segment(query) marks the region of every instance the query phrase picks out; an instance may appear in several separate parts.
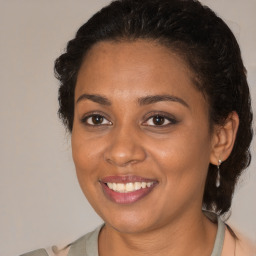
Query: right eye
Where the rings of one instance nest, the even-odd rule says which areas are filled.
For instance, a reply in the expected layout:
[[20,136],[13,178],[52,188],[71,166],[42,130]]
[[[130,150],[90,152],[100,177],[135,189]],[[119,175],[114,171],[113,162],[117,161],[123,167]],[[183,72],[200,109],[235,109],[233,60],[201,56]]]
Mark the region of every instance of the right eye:
[[112,122],[111,122],[104,117],[104,116],[97,114],[92,114],[94,115],[90,115],[83,118],[82,121],[84,123],[87,125],[95,126],[106,125],[112,125]]

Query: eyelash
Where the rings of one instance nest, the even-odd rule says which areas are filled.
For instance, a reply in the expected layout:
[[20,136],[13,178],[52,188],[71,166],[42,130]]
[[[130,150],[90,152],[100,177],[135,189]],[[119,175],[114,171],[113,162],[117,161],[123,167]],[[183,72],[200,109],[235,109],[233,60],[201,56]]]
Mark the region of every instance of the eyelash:
[[[147,115],[149,117],[143,117],[146,118],[146,121],[141,124],[147,126],[152,127],[162,128],[164,127],[176,124],[178,121],[172,116],[165,114],[167,113],[156,112],[152,113],[152,112]],[[114,124],[106,118],[103,113],[90,113],[83,117],[81,120],[82,123],[88,126],[94,127],[105,126],[109,126]],[[158,117],[164,119],[164,120],[163,124],[158,125],[150,124],[145,124],[151,119],[155,118]],[[104,123],[96,124],[88,123],[88,119],[89,120],[94,117],[98,117],[108,122],[109,123]],[[168,122],[167,124],[165,123]]]
[[[95,127],[103,126],[112,125],[112,122],[109,121],[108,120],[109,119],[105,117],[103,113],[100,113],[96,112],[94,113],[90,113],[83,117],[81,120],[82,123],[88,126]],[[99,117],[105,119],[103,120],[107,120],[108,122],[109,124],[92,124],[88,123],[88,121],[91,117],[91,119],[94,117]]]
[[[145,123],[144,121],[143,124],[146,126],[160,128],[168,127],[168,126],[176,124],[178,122],[175,117],[171,116],[173,115],[168,115],[167,113],[157,112],[152,112],[147,115],[149,117],[145,117],[146,119]],[[151,119],[155,118],[158,117],[159,117],[164,119],[164,123],[160,125],[158,125],[146,124],[146,121],[147,122]],[[168,122],[166,125],[166,121]]]

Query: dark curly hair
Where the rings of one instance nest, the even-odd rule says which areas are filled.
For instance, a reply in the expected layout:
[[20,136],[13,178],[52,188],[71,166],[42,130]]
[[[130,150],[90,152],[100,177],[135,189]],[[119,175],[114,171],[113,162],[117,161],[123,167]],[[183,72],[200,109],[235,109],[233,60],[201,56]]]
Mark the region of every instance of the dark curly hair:
[[84,58],[92,46],[101,41],[115,41],[144,39],[154,41],[165,46],[178,54],[183,58],[194,74],[194,84],[205,96],[209,104],[209,111],[210,125],[216,124],[223,125],[228,116],[232,111],[236,111],[240,119],[240,123],[234,147],[229,157],[221,166],[221,183],[218,189],[215,184],[217,173],[217,167],[210,164],[206,181],[203,202],[203,208],[222,214],[227,212],[230,208],[236,182],[242,172],[250,163],[250,156],[249,148],[252,138],[252,114],[250,96],[246,75],[246,70],[243,65],[239,46],[233,34],[226,24],[212,10],[195,0],[118,0],[113,2],[94,15],[87,23],[80,27],[74,39],[68,42],[66,52],[55,61],[55,73],[60,82],[59,95],[59,115],[66,127],[72,132],[74,109],[74,92],[79,69]]

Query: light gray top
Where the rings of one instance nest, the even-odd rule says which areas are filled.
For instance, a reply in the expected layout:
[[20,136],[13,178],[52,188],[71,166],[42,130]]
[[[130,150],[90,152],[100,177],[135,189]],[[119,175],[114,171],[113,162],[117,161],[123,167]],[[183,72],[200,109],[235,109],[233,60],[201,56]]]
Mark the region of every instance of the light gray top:
[[[68,256],[99,256],[98,253],[98,236],[100,231],[103,226],[103,225],[93,231],[82,237],[73,243],[68,254]],[[224,242],[225,230],[225,225],[222,220],[218,217],[218,228],[213,250],[211,256],[221,256],[223,246]]]
[[[98,239],[99,233],[104,224],[97,228],[93,231],[83,236],[71,244],[71,246],[67,256],[99,256],[98,253]],[[223,246],[224,242],[225,230],[225,225],[223,221],[218,216],[218,228],[213,250],[211,256],[221,256]],[[26,254],[20,255],[23,256],[48,256],[47,252],[43,249],[40,249]],[[211,216],[210,217],[211,219],[215,219]],[[207,215],[209,218],[208,214]]]

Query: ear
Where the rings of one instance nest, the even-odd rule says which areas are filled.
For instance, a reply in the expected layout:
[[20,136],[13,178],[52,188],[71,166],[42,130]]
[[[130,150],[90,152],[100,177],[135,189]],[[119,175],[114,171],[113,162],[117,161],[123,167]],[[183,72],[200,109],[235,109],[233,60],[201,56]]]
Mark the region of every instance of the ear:
[[230,155],[234,145],[238,128],[239,126],[239,119],[238,114],[234,111],[229,114],[229,115],[223,125],[217,125],[215,126],[212,140],[212,150],[210,158],[210,162],[215,165],[218,165],[218,161],[221,160],[222,162],[226,160],[229,156]]

